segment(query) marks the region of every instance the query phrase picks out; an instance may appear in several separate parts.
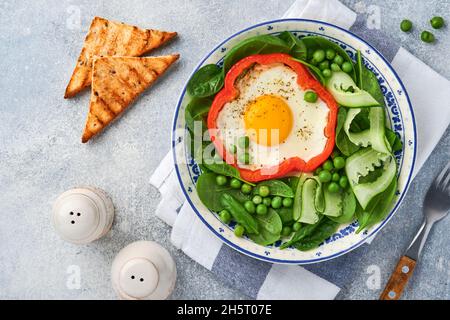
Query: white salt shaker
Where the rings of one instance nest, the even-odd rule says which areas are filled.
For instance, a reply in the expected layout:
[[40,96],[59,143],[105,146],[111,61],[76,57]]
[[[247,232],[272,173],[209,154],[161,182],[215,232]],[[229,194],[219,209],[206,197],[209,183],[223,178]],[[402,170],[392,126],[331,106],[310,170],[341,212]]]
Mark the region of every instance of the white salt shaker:
[[137,241],[126,246],[118,253],[113,262],[111,270],[112,285],[116,293],[120,299],[135,300],[159,300],[166,299],[173,291],[175,284],[177,275],[175,263],[169,252],[159,244],[151,241]]
[[105,235],[110,230],[114,217],[114,207],[111,200],[104,191],[93,187],[81,187],[66,191],[57,198],[53,206],[52,218],[54,226],[57,232],[63,239],[76,244],[86,244],[98,239]]

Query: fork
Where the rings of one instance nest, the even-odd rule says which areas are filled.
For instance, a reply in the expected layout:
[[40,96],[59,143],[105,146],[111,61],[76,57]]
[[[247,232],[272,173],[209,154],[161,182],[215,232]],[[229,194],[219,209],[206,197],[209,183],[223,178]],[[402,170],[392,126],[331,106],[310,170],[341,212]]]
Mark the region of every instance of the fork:
[[447,215],[450,208],[450,161],[432,183],[427,192],[423,204],[423,209],[424,219],[417,233],[405,253],[400,259],[385,288],[380,297],[380,300],[398,300],[407,284],[414,270],[416,263],[419,258],[430,231],[433,227],[434,223],[442,219]]

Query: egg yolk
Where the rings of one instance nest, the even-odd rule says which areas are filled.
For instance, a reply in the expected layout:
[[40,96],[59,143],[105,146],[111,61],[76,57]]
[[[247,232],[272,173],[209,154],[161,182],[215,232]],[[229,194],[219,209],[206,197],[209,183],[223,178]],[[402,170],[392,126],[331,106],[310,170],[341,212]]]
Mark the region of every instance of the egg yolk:
[[292,112],[290,108],[283,98],[272,95],[264,95],[257,98],[247,105],[244,116],[245,128],[250,139],[261,145],[271,146],[276,145],[286,140],[292,130],[293,120]]

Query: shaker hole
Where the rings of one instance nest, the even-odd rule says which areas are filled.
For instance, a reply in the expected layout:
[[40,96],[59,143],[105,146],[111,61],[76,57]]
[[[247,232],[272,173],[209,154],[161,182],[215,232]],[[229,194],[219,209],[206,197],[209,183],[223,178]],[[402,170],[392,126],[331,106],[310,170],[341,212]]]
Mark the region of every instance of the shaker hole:
[[70,212],[70,215],[74,215],[74,213],[72,212]]
[[135,276],[133,275],[132,274],[131,279],[135,279]]
[[77,213],[77,216],[81,216],[81,213]]
[[75,221],[73,220],[72,219],[71,224],[75,224]]
[[143,282],[145,280],[142,278],[140,278],[140,282]]

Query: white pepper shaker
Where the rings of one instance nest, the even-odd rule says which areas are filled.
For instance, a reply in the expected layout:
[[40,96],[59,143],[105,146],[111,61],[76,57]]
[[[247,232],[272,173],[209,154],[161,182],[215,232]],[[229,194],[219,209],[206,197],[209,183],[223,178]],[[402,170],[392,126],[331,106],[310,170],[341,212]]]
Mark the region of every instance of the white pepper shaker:
[[103,190],[92,187],[79,187],[67,191],[61,194],[56,200],[53,206],[52,218],[54,226],[57,232],[63,239],[76,244],[87,244],[100,238],[106,234],[111,228],[114,217],[114,207],[112,201]]
[[177,275],[175,263],[169,252],[160,245],[152,241],[137,241],[123,248],[117,255],[112,263],[111,274],[113,288],[120,299],[135,300],[159,300],[166,299],[173,291],[175,284]]

